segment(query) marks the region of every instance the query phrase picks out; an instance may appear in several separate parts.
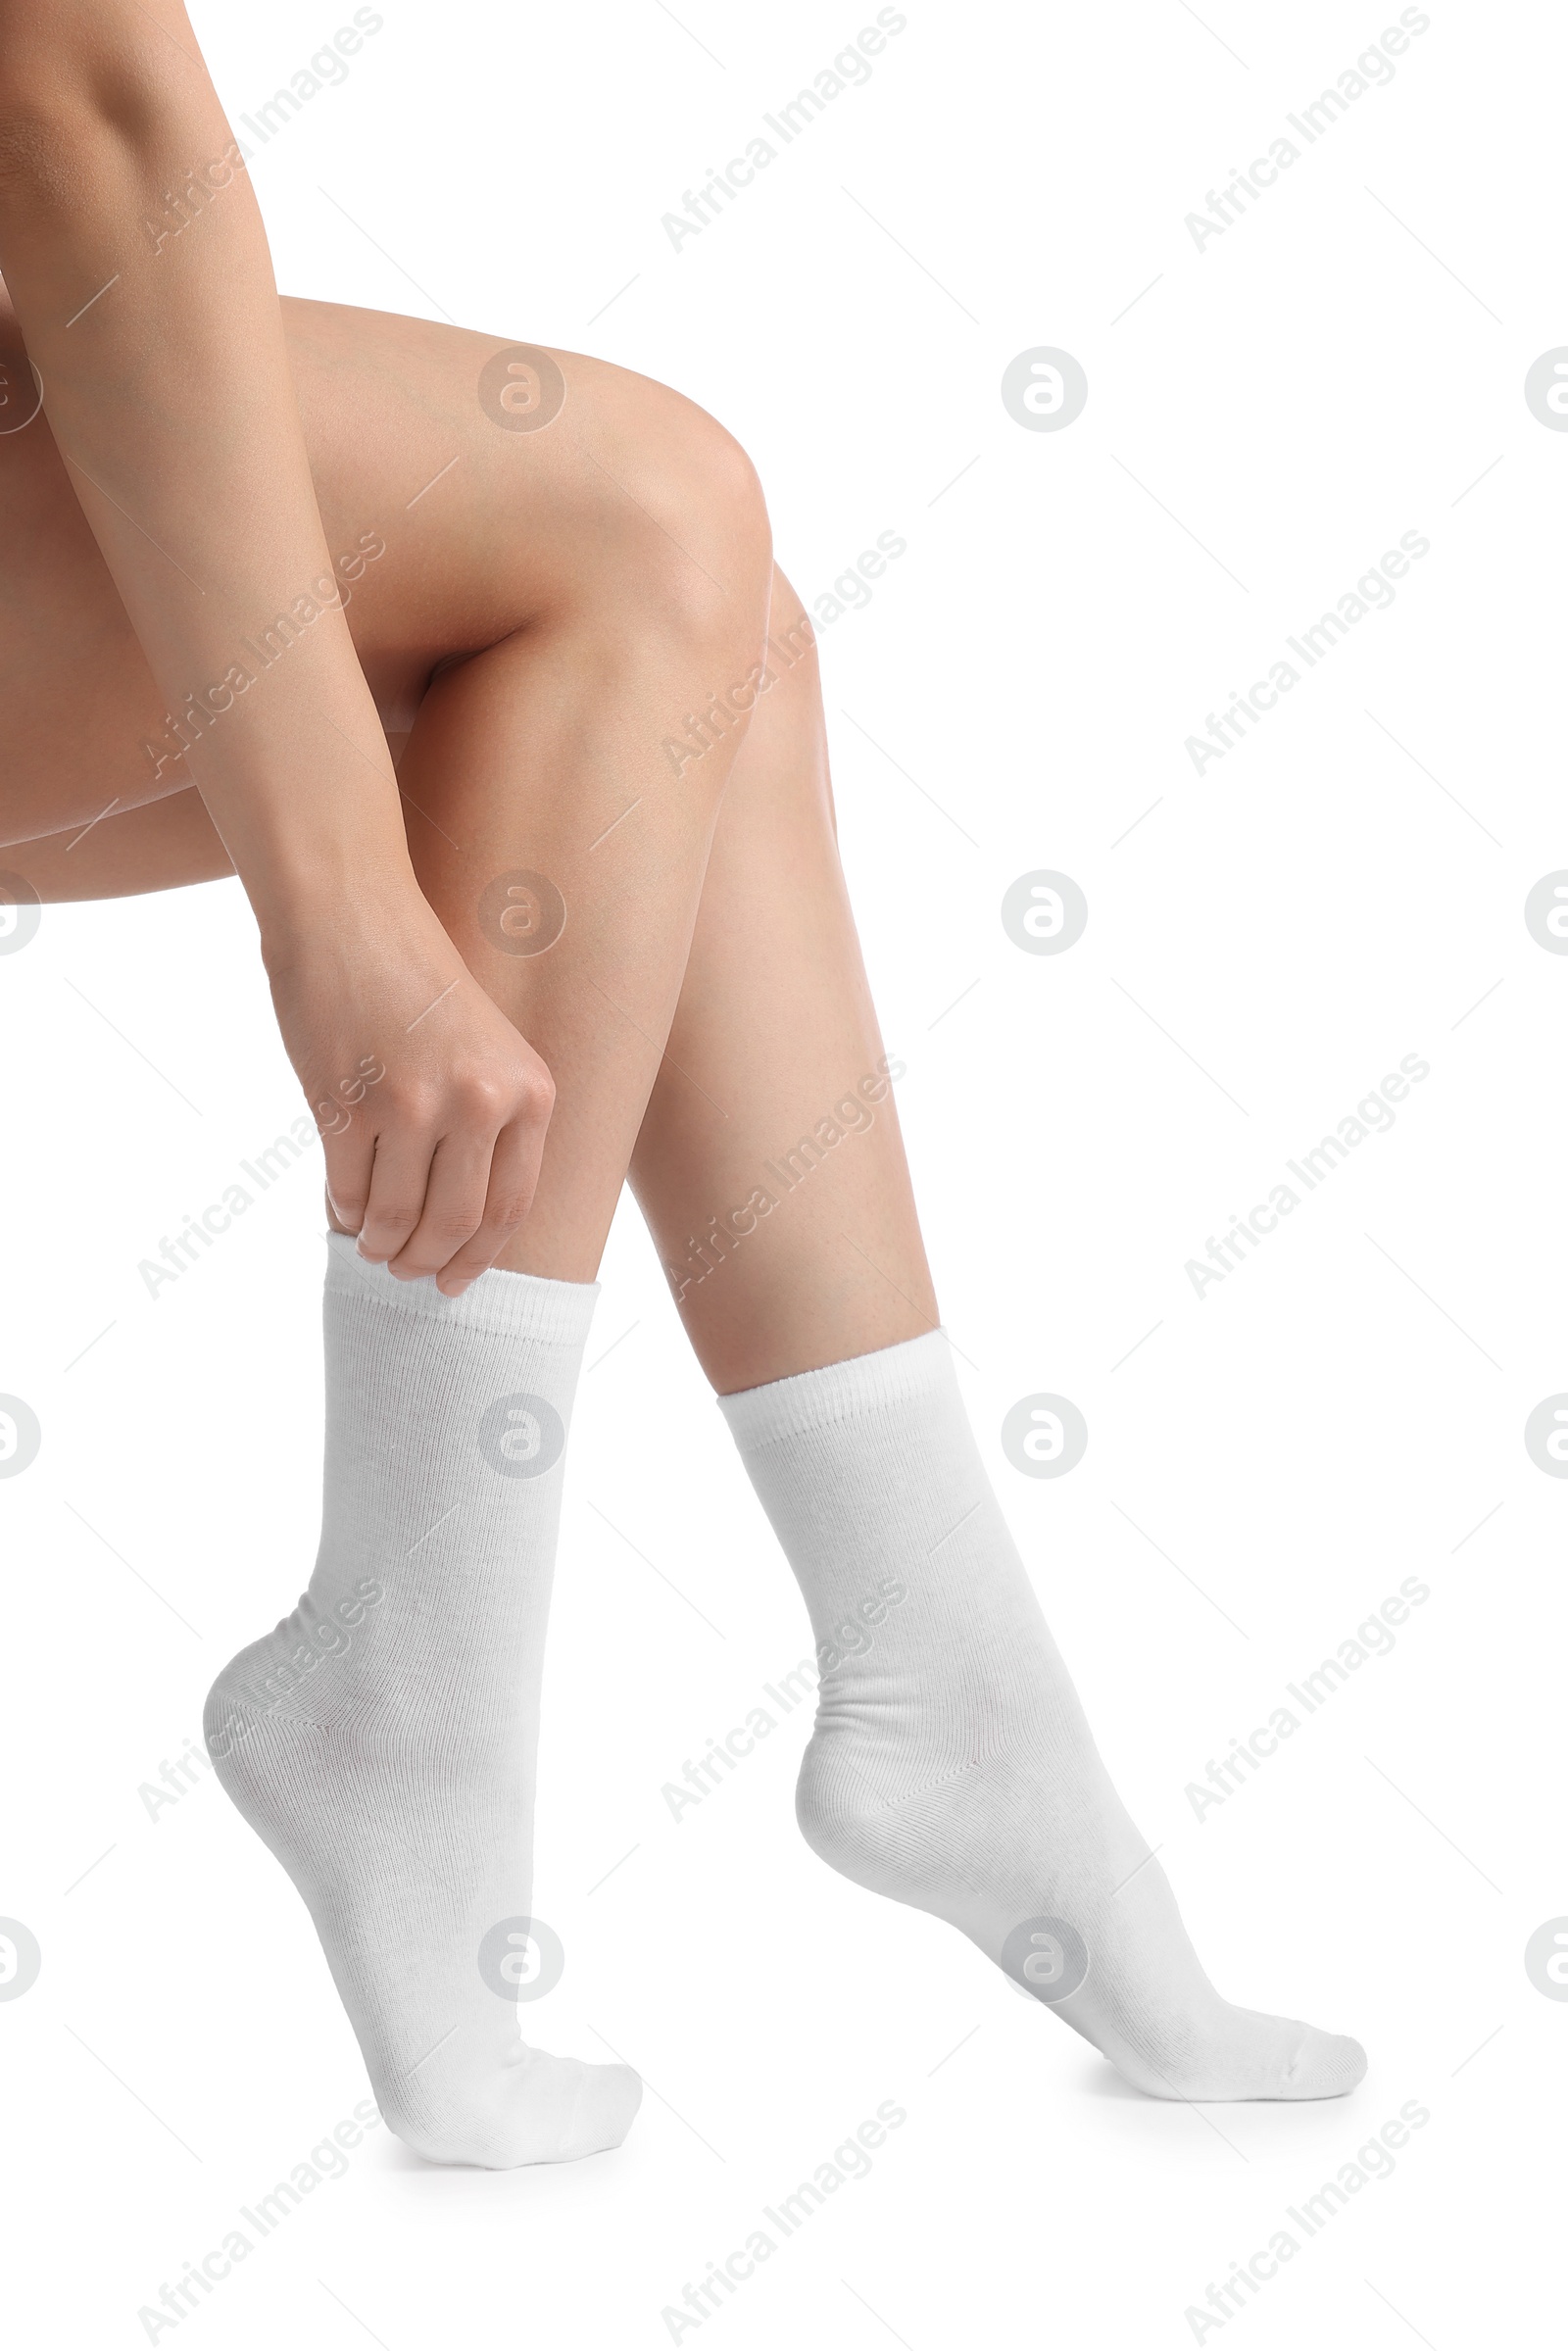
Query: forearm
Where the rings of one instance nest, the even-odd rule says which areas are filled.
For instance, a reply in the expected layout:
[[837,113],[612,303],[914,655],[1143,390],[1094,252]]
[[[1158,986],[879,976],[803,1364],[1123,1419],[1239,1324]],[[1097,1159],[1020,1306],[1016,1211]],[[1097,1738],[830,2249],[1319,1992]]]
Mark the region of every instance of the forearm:
[[342,612],[353,586],[325,544],[305,451],[264,228],[248,178],[178,0],[29,0],[0,7],[0,264],[44,387],[45,413],[173,722],[145,752],[150,773],[182,756],[250,894],[267,939],[346,896],[412,890],[391,764]]

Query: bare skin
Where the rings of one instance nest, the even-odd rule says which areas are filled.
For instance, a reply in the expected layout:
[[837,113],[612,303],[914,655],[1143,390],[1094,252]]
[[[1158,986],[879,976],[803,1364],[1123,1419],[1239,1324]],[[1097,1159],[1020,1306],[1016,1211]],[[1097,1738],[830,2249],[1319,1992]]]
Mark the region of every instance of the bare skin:
[[[242,161],[177,0],[0,0],[0,262],[30,347],[29,366],[73,488],[169,713],[197,709],[186,765],[256,908],[282,1039],[313,1106],[331,1101],[376,1058],[376,1034],[403,1035],[369,1115],[323,1132],[328,1187],[370,1254],[461,1289],[512,1235],[531,1196],[551,1095],[547,1070],[467,976],[413,877],[389,758],[345,621],[338,569],[326,546],[296,407],[265,233]],[[279,617],[294,632],[292,655],[258,692],[245,648]],[[415,1035],[418,1014],[440,1000],[442,1019]]]
[[[630,1175],[704,1369],[723,1394],[886,1347],[934,1327],[938,1314],[837,852],[816,661],[799,602],[771,563],[762,504],[745,457],[713,421],[671,391],[603,363],[562,353],[565,404],[542,431],[503,430],[477,393],[498,339],[373,313],[284,301],[285,341],[327,549],[334,557],[381,540],[353,582],[345,622],[396,759],[409,855],[421,893],[475,980],[547,1068],[556,1092],[531,1206],[496,1262],[564,1280],[593,1279],[622,1182]],[[161,890],[231,873],[235,866],[180,757],[154,767],[167,707],[43,416],[7,433],[8,416],[28,415],[32,380],[14,315],[0,304],[0,861],[47,902]],[[546,876],[564,902],[565,927],[543,953],[510,952],[541,910],[525,885],[506,927],[486,892],[517,872]]]
[[[284,1042],[324,1133],[331,1219],[371,1259],[456,1295],[492,1263],[573,1283],[593,1279],[623,1182],[639,1197],[701,1363],[723,1395],[877,1352],[931,1330],[938,1320],[878,1035],[837,856],[816,661],[800,603],[773,564],[767,518],[750,463],[714,421],[672,391],[593,360],[367,312],[277,301],[249,186],[226,182],[151,260],[127,223],[183,161],[220,153],[226,129],[198,56],[181,78],[152,43],[186,24],[175,0],[0,0],[0,256],[16,304],[0,319],[0,889],[51,901],[153,891],[237,872],[253,906]],[[917,1643],[889,1686],[956,1718],[957,1890],[936,1899],[930,1861],[890,1876],[866,1860],[868,1823],[906,1808],[857,1793],[834,1866],[975,1931],[980,1882],[1057,1884],[1054,1839],[1088,1857],[1082,1896],[1104,1912],[1129,2020],[1175,2005],[1169,2021],[1090,2033],[1143,2088],[1177,2095],[1159,2051],[1200,2052],[1200,2096],[1336,2095],[1359,2077],[1360,2053],[1288,2022],[1229,2009],[1197,1967],[1166,1886],[1117,1804],[1001,1524],[962,1583],[936,1567],[953,1686]],[[883,1690],[837,1713],[909,1731]],[[995,1808],[980,1773],[1001,1765]]]

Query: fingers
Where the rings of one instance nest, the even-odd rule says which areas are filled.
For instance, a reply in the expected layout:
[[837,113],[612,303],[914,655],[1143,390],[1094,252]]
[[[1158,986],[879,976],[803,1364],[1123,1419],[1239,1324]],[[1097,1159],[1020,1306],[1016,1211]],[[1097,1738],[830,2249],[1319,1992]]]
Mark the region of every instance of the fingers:
[[337,1230],[350,1234],[361,1233],[368,1201],[374,1151],[374,1136],[364,1122],[356,1121],[336,1131],[322,1130],[328,1208]]
[[[402,1280],[442,1274],[463,1246],[470,1241],[483,1222],[490,1165],[497,1138],[492,1131],[477,1135],[466,1133],[441,1138],[429,1159],[423,1201],[416,1223],[389,1262],[389,1270]],[[449,1284],[440,1285],[452,1296]]]
[[[376,1134],[363,1220],[359,1228],[360,1254],[374,1262],[389,1263],[404,1250],[423,1219],[436,1140],[424,1123],[409,1119]],[[434,1268],[421,1266],[416,1270],[423,1273]]]
[[486,1192],[480,1218],[470,1236],[456,1250],[437,1275],[437,1286],[446,1296],[457,1296],[493,1263],[514,1236],[529,1210],[537,1184],[545,1131],[545,1118],[536,1116],[509,1124],[497,1139],[490,1159]]
[[343,1172],[330,1171],[331,1201],[353,1230],[346,1200],[363,1195],[364,1204],[358,1223],[361,1253],[405,1281],[435,1276],[444,1295],[459,1296],[504,1249],[532,1204],[553,1096],[547,1078],[502,1089],[476,1084],[465,1088],[461,1116],[446,1120],[447,1132],[410,1111],[376,1135],[368,1174],[344,1155]]

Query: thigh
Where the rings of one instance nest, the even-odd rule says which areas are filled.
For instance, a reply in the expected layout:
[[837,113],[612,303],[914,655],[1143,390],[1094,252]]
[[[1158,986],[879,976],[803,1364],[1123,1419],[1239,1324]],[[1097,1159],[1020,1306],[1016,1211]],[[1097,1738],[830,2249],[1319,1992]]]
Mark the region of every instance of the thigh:
[[[349,587],[348,622],[389,736],[405,736],[435,671],[590,595],[598,569],[620,549],[635,573],[639,544],[682,527],[682,481],[713,463],[715,427],[691,402],[644,378],[581,356],[563,354],[570,392],[545,430],[515,431],[491,380],[510,348],[493,337],[379,313],[286,299],[283,309],[297,391],[329,550]],[[172,743],[165,711],[42,413],[16,321],[0,284],[0,861],[45,897],[90,897],[164,887],[230,870]]]
[[0,846],[0,908],[27,895],[44,904],[122,897],[162,891],[232,875],[233,866],[196,790],[188,786],[143,806],[46,836]]
[[[172,879],[225,867],[168,728],[169,717],[74,492],[68,467],[31,391],[30,371],[9,305],[0,307],[0,364],[7,416],[22,417],[0,439],[0,845],[58,837],[29,863],[54,895],[159,886],[161,859],[172,857]],[[356,348],[348,312],[305,318],[289,304],[298,384],[330,551],[360,572],[349,585],[349,621],[385,717],[394,724],[446,646],[461,612],[443,514],[427,515],[418,536],[421,563],[409,562],[418,509],[405,515],[394,451],[399,405],[388,370],[380,372],[380,416],[357,435],[342,431],[327,385]],[[397,336],[373,338],[398,351]]]

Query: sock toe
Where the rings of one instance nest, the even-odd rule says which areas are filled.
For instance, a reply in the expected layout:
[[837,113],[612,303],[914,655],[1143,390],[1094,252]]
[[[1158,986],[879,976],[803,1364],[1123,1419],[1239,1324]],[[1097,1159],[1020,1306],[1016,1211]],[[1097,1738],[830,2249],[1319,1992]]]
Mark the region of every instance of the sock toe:
[[1366,2075],[1366,2054],[1354,2039],[1325,2033],[1306,2024],[1234,2007],[1222,2007],[1200,2033],[1172,2045],[1150,2044],[1147,2038],[1125,2038],[1114,2031],[1106,2035],[1105,2052],[1134,2085],[1155,2097],[1192,2103],[1298,2102],[1346,2096]]
[[644,2087],[639,2077],[629,2066],[585,2064],[585,2078],[570,2125],[568,2158],[608,2150],[621,2145],[640,2107]]
[[1358,2085],[1367,2071],[1367,2057],[1361,2045],[1351,2037],[1329,2033],[1310,2027],[1300,2027],[1297,2045],[1283,2072],[1279,2088],[1271,2094],[1290,2101],[1341,2097]]
[[[963,1405],[945,1333],[934,1330],[875,1351],[720,1397],[722,1411],[809,1605],[820,1672],[816,1720],[797,1788],[797,1818],[812,1849],[857,1884],[948,1920],[1152,2097],[1192,2102],[1316,2099],[1346,2095],[1366,2072],[1356,2042],[1225,2002],[1200,1965],[1164,1872],[1119,1802],[993,1490]],[[1067,1434],[1050,1396],[1014,1406],[1034,1432],[1018,1435],[1014,1465],[1027,1469]]]
[[620,2064],[593,2064],[519,2045],[514,2063],[506,2064],[490,2091],[475,2102],[464,2095],[464,2086],[443,2085],[439,2112],[402,2110],[390,2099],[383,2109],[392,2130],[424,2160],[435,2164],[500,2170],[574,2161],[620,2145],[639,2108],[643,2085],[633,2070]]
[[530,2051],[527,2066],[519,2071],[517,2111],[512,2131],[498,2133],[500,2151],[491,2161],[492,2168],[514,2168],[531,2163],[571,2161],[620,2145],[642,2101],[642,2083],[632,2069],[620,2064],[598,2064]]

